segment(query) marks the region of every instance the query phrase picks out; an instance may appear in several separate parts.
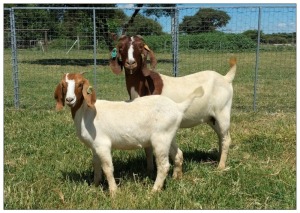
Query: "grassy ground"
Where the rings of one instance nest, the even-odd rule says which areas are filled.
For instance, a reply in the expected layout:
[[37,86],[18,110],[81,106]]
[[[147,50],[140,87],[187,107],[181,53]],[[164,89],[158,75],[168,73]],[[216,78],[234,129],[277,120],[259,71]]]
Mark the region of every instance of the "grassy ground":
[[[93,82],[93,65],[92,54],[83,52],[79,55],[72,52],[68,55],[61,52],[46,54],[34,51],[20,50],[18,53],[21,103],[19,111],[13,108],[13,88],[11,78],[11,69],[10,52],[5,50],[4,63],[4,209],[11,209],[296,209],[296,61],[294,52],[269,52],[261,53],[258,85],[257,112],[252,111],[253,103],[254,53],[241,53],[237,54],[239,64],[236,78],[234,82],[234,94],[231,131],[232,143],[227,163],[228,167],[225,171],[221,172],[216,169],[217,159],[213,150],[217,148],[217,136],[206,124],[190,129],[179,129],[177,136],[177,141],[184,153],[184,175],[182,180],[172,180],[170,171],[164,190],[156,194],[150,193],[154,180],[146,175],[146,164],[143,150],[129,151],[113,151],[113,158],[115,169],[115,177],[119,185],[119,192],[114,200],[109,197],[107,182],[97,188],[91,185],[93,175],[90,152],[76,137],[72,119],[68,107],[58,113],[54,111],[55,102],[53,98],[54,89],[64,72],[91,71],[85,75]],[[195,62],[195,53],[180,53],[180,76],[204,69],[214,69],[223,74],[228,70],[227,62],[230,54],[219,54],[215,53],[199,55]],[[125,89],[124,76],[113,76],[104,60],[98,63],[96,85],[98,98],[113,100],[127,100],[127,95]],[[169,55],[159,54],[158,72],[171,74],[172,65]],[[105,53],[99,57],[108,58]]]

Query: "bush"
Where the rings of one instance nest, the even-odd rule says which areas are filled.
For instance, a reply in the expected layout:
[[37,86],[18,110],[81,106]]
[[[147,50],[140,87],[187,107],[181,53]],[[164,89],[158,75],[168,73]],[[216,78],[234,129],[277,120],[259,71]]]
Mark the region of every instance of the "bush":
[[[179,35],[179,45],[181,50],[191,50],[200,49],[208,51],[218,51],[222,50],[231,51],[243,51],[252,49],[256,47],[256,43],[246,36],[242,34],[227,34],[219,32],[212,33],[203,33],[195,35]],[[170,51],[172,47],[172,40],[171,35],[166,35],[162,36],[143,36],[150,48],[154,51],[159,52]]]

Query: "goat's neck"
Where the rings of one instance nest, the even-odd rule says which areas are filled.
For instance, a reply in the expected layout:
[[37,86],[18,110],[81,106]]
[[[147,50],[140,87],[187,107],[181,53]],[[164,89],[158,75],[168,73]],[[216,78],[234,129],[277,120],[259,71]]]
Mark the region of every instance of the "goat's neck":
[[81,98],[76,104],[75,106],[71,108],[71,112],[73,120],[74,120],[75,116],[78,111],[78,110],[82,110],[82,109],[84,106],[84,104],[87,105],[83,98]]

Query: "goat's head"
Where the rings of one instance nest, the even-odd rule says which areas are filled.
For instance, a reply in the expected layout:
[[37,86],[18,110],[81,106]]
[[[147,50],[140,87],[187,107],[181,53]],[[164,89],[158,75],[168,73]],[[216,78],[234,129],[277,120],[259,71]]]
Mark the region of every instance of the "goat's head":
[[83,102],[83,100],[85,100],[88,106],[92,108],[95,108],[94,104],[96,100],[96,96],[95,92],[91,86],[90,85],[88,80],[84,78],[82,74],[72,74],[66,73],[63,77],[61,81],[57,86],[55,90],[54,97],[56,100],[56,110],[61,110],[64,106],[66,103],[70,108],[71,106],[71,109],[76,111],[81,105]]
[[155,69],[156,64],[157,62],[153,52],[145,43],[143,38],[139,35],[133,36],[131,37],[124,35],[119,38],[117,46],[112,50],[111,55],[110,66],[112,70],[115,74],[119,74],[122,70],[123,66],[124,67],[126,74],[133,74],[137,71],[142,71],[143,75],[146,76],[150,75],[150,71],[147,67],[147,62],[148,54],[150,57],[151,69]]

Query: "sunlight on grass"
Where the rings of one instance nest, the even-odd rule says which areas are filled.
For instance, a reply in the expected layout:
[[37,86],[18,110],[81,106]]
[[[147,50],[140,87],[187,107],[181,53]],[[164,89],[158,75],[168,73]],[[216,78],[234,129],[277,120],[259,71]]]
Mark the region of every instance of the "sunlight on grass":
[[[173,180],[170,172],[163,191],[154,195],[150,192],[155,179],[146,175],[146,161],[144,151],[113,151],[114,175],[120,186],[116,199],[110,199],[106,180],[97,188],[92,185],[93,175],[90,151],[77,139],[69,108],[55,113],[54,90],[63,73],[87,71],[86,76],[96,89],[98,98],[110,100],[128,100],[123,73],[117,76],[112,73],[107,65],[107,52],[99,52],[99,61],[95,72],[91,51],[72,52],[68,55],[61,51],[46,53],[24,50],[19,52],[20,110],[14,110],[13,99],[13,87],[11,69],[10,52],[5,50],[4,61],[4,209],[11,209],[207,209],[281,209],[287,210],[296,208],[296,64],[295,52],[261,52],[258,83],[257,112],[253,112],[253,85],[255,65],[255,53],[236,53],[238,60],[237,74],[233,83],[234,91],[231,131],[232,142],[227,163],[228,168],[222,172],[217,170],[217,158],[213,150],[218,148],[217,137],[213,130],[205,125],[179,130],[176,139],[184,154],[184,174],[182,180]],[[180,76],[202,70],[213,69],[224,75],[229,70],[228,61],[231,53],[218,53],[200,54],[180,52]],[[156,55],[159,60],[157,71],[172,76],[171,54],[161,53]]]

